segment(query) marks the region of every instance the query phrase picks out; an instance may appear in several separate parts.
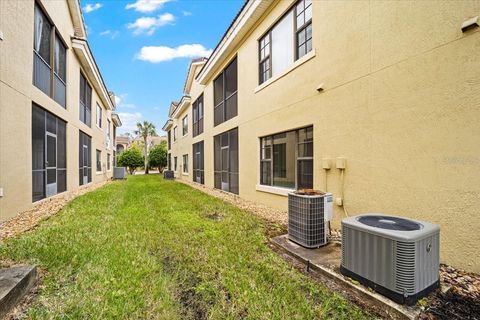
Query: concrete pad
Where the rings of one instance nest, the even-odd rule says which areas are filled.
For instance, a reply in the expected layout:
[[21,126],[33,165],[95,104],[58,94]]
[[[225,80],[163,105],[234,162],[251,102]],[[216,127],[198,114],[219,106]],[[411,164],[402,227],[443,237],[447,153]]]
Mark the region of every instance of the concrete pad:
[[16,266],[4,269],[0,269],[0,319],[2,319],[24,296],[31,288],[34,284],[36,279],[36,266],[27,265],[25,266]]
[[307,269],[311,269],[317,271],[321,275],[331,280],[343,290],[348,290],[348,296],[354,296],[356,301],[360,301],[365,305],[386,318],[401,319],[417,319],[420,313],[420,308],[415,306],[406,306],[398,304],[387,298],[359,284],[354,283],[346,277],[339,273],[339,269],[341,261],[341,245],[337,243],[330,243],[326,246],[315,249],[307,249],[289,240],[287,234],[271,238],[270,242],[292,257],[306,265]]

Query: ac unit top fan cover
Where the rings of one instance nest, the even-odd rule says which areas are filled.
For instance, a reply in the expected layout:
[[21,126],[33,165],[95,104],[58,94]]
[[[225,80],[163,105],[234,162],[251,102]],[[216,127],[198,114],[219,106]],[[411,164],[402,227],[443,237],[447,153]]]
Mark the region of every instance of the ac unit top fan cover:
[[415,241],[429,236],[439,231],[439,226],[431,223],[399,217],[386,215],[382,214],[372,213],[347,218],[342,221],[345,225],[351,228],[363,231],[367,230],[371,233],[384,237],[400,241]]

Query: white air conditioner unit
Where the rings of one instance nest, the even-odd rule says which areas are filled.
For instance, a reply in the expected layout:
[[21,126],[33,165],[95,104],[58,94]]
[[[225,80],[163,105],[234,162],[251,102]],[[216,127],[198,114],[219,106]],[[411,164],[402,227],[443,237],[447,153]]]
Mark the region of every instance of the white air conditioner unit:
[[342,250],[341,273],[354,279],[397,302],[410,305],[415,304],[418,299],[424,296],[439,286],[439,244],[440,230],[439,226],[431,223],[380,214],[367,214],[348,218],[342,220]]
[[288,239],[308,248],[316,248],[327,244],[329,239],[329,222],[332,218],[333,212],[333,197],[331,193],[307,194],[301,194],[297,192],[288,193]]

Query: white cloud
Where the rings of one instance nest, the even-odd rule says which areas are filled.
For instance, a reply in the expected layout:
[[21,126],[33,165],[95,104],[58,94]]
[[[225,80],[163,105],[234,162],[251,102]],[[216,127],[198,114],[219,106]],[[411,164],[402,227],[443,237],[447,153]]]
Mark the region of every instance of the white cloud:
[[172,0],[138,0],[134,3],[131,3],[127,4],[125,8],[128,9],[132,9],[132,8],[136,11],[144,13],[149,13],[161,8],[163,5]]
[[106,30],[102,32],[101,31],[100,36],[108,36],[112,39],[114,39],[118,36],[119,32],[118,30],[113,30],[115,31],[110,30]]
[[115,101],[115,105],[118,106],[119,106],[122,100],[121,97],[120,97],[116,95],[114,97]]
[[183,16],[190,16],[193,14],[191,12],[187,11],[182,11]]
[[143,117],[141,113],[137,112],[134,113],[122,112],[118,114],[123,125],[119,128],[118,129],[119,133],[132,132],[137,128],[136,126],[137,122],[141,121]]
[[101,3],[96,3],[94,4],[87,4],[83,7],[83,11],[86,13],[89,13],[99,9],[103,6]]
[[138,35],[139,34],[145,33],[148,35],[152,35],[156,29],[162,26],[169,24],[173,24],[175,21],[175,17],[170,13],[166,13],[159,15],[155,18],[156,17],[143,17],[139,18],[134,22],[127,25],[127,29],[134,29],[133,33]]
[[188,58],[209,57],[212,52],[212,49],[206,49],[203,45],[197,44],[186,44],[173,48],[165,46],[146,46],[142,47],[140,51],[136,56],[137,59],[153,63],[157,63],[172,60],[176,58]]
[[128,102],[127,100],[128,94],[124,93],[123,94],[117,95],[114,96],[115,100],[116,108],[119,109],[119,108],[126,109],[135,109],[136,107],[136,105]]

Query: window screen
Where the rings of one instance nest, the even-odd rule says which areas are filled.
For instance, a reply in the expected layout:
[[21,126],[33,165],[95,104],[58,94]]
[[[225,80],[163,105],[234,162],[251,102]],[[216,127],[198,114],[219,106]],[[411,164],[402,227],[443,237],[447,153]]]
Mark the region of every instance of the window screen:
[[238,149],[238,128],[236,128],[218,135],[214,137],[214,184],[215,188],[234,193],[239,195],[239,167],[238,156],[239,158]]
[[204,142],[202,141],[197,143],[193,144],[193,181],[197,182],[198,183],[204,184]]
[[37,201],[49,196],[66,191],[66,122],[56,117],[33,103],[32,110],[32,201]]
[[194,137],[202,133],[203,133],[203,116],[204,118],[203,112],[204,108],[203,107],[203,93],[193,104],[192,110],[193,118],[193,131],[192,133],[193,137]]
[[91,138],[87,135],[81,131],[79,131],[79,185],[83,185],[91,182],[92,173],[91,170]]
[[237,58],[235,58],[222,72],[214,81],[214,126],[224,122],[238,115],[237,96],[238,83],[237,70]]
[[96,150],[96,170],[97,172],[101,172],[102,171],[101,162],[101,152],[100,150]]
[[80,114],[80,120],[88,126],[91,127],[91,106],[92,94],[92,90],[88,82],[82,73],[80,73],[80,100],[79,104]]

